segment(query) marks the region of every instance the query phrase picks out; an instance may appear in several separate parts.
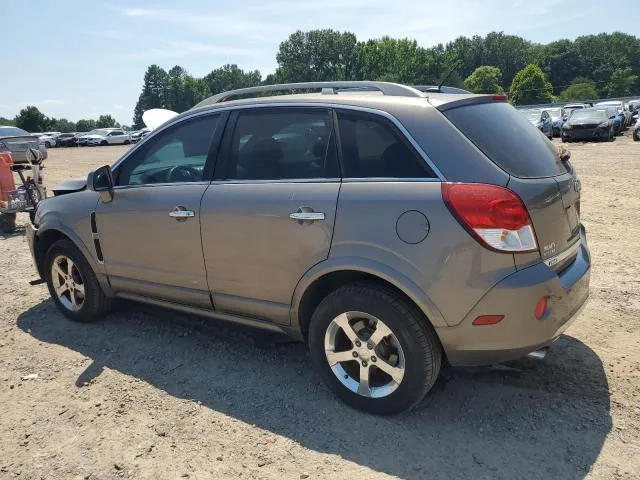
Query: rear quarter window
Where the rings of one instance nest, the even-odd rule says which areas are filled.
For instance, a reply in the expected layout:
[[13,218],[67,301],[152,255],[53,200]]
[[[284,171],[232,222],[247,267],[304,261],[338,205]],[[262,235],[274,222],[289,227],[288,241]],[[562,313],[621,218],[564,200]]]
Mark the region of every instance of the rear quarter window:
[[556,147],[534,126],[519,112],[509,104],[501,102],[493,102],[459,107],[443,112],[448,119],[494,163],[511,175],[522,178],[535,178],[556,176],[566,173],[567,169],[560,159]]

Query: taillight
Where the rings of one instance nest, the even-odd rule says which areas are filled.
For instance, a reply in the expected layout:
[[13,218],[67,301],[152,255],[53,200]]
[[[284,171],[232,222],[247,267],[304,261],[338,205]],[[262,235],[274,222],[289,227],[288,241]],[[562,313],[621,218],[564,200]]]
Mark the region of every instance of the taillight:
[[482,244],[490,249],[501,252],[522,253],[536,251],[538,248],[532,223],[527,210],[522,201],[515,193],[504,187],[486,184],[442,183],[442,194],[444,202],[463,227]]

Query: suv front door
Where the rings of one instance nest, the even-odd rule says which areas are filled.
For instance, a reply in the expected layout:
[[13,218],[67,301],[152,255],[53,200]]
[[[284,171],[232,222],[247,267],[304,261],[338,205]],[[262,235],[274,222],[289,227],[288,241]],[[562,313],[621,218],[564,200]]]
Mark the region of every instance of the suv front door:
[[284,108],[252,108],[236,111],[231,115],[222,145],[222,162],[217,166],[214,181],[203,197],[201,214],[202,220],[202,240],[208,280],[216,310],[288,324],[290,303],[296,285],[308,269],[327,258],[330,248],[340,183],[331,112],[326,108],[288,107]]
[[211,304],[202,252],[200,232],[200,202],[209,184],[214,159],[210,152],[214,152],[224,123],[220,114],[209,114],[186,120],[157,133],[154,138],[143,144],[114,169],[116,183],[113,200],[107,203],[100,201],[96,209],[97,231],[104,258],[105,267],[111,284],[116,291],[210,308]]

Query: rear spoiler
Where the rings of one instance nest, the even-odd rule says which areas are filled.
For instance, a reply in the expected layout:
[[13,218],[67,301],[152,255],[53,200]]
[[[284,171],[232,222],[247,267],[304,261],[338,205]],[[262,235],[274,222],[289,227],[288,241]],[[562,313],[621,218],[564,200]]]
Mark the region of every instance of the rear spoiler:
[[506,102],[508,98],[506,94],[490,94],[488,95],[453,95],[447,96],[447,100],[453,99],[449,101],[438,102],[439,98],[435,96],[429,96],[428,101],[440,111],[445,111],[464,106],[487,103],[498,102]]

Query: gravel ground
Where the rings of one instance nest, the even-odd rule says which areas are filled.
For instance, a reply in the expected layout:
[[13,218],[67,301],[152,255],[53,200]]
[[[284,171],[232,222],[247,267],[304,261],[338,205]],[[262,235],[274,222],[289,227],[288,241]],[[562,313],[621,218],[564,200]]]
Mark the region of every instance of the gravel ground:
[[[640,477],[640,146],[624,136],[612,143],[570,145],[583,185],[582,212],[593,257],[591,301],[582,315],[552,349],[545,362],[517,361],[508,368],[447,369],[428,398],[414,411],[399,416],[379,418],[356,412],[338,402],[318,380],[303,345],[283,342],[274,337],[197,318],[127,303],[102,321],[87,326],[66,321],[49,301],[45,285],[29,286],[35,277],[23,230],[0,239],[0,478],[265,478],[405,478],[410,479],[489,478],[636,479]],[[45,175],[49,186],[65,178],[83,176],[91,168],[114,161],[126,148],[51,149]]]

